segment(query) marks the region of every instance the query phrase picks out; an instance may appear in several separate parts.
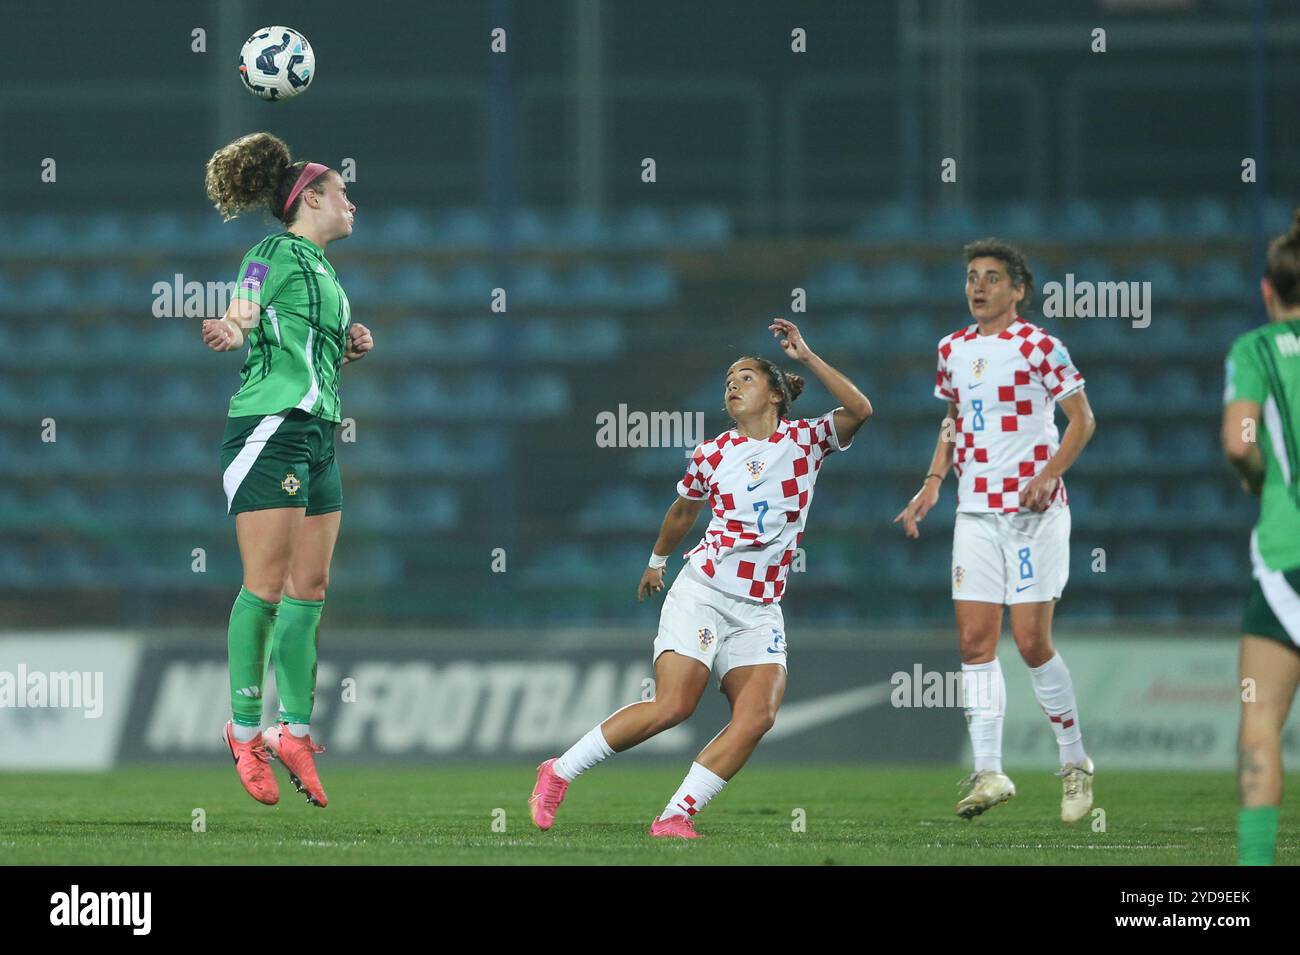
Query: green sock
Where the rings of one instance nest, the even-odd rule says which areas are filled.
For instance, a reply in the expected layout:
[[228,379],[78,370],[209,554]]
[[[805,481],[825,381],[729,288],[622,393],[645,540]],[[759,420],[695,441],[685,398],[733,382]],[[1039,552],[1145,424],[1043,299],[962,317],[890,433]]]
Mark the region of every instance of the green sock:
[[233,721],[240,726],[260,727],[263,705],[262,690],[270,655],[272,633],[278,605],[263,600],[242,586],[231,610],[228,628],[228,657]]
[[1279,808],[1275,806],[1240,808],[1238,815],[1238,835],[1239,865],[1274,865],[1275,847],[1278,826]]
[[282,599],[274,630],[273,655],[281,717],[283,721],[291,723],[309,723],[313,707],[317,670],[317,643],[320,620],[324,601],[298,600],[285,595]]

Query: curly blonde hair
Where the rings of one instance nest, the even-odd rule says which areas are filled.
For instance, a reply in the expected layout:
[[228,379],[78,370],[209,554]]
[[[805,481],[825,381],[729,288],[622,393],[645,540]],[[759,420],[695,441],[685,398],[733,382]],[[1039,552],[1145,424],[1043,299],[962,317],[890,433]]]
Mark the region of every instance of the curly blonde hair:
[[[240,137],[215,152],[207,162],[205,180],[207,195],[226,222],[243,212],[265,207],[276,218],[287,224],[293,220],[301,202],[301,193],[287,212],[282,206],[307,161],[293,161],[288,145],[283,140],[267,132],[257,132]],[[305,188],[318,192],[319,178]]]

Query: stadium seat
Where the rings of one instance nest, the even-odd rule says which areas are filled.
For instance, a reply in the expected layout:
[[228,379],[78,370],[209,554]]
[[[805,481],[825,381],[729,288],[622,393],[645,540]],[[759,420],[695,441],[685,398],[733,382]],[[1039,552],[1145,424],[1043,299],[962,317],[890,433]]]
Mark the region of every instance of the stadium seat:
[[858,241],[896,240],[901,238],[912,239],[918,231],[918,213],[916,207],[906,202],[892,202],[877,207],[861,219],[851,232],[851,237]]
[[712,207],[694,207],[684,211],[673,220],[673,237],[676,244],[692,248],[713,247],[722,245],[732,239],[732,225],[729,217],[724,210]]

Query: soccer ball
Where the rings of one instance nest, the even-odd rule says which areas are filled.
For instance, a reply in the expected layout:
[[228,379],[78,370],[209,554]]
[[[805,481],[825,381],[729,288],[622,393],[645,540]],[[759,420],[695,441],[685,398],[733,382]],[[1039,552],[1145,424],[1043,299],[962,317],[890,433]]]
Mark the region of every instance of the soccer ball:
[[250,91],[264,100],[275,101],[292,98],[304,92],[313,80],[315,73],[314,53],[307,39],[300,33],[288,27],[272,26],[259,29],[246,41],[241,50],[239,62],[240,75],[245,85]]

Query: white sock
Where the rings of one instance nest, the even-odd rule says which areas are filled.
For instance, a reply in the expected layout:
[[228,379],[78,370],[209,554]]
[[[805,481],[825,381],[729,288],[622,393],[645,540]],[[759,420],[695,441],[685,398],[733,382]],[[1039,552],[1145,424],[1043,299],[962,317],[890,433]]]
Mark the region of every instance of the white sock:
[[681,786],[674,795],[659,818],[664,819],[674,815],[682,815],[692,817],[703,809],[726,785],[726,781],[698,763],[694,761]]
[[232,722],[232,734],[235,740],[242,743],[246,743],[250,742],[258,736],[261,731],[260,727],[248,727]]
[[962,685],[963,701],[974,758],[974,771],[1002,772],[1002,733],[1006,702],[1006,687],[999,661],[995,659],[983,664],[962,664]]
[[1062,766],[1068,763],[1082,763],[1086,758],[1071,677],[1062,658],[1058,652],[1048,662],[1037,668],[1029,668],[1036,698],[1050,720],[1058,742]]
[[294,737],[303,737],[309,735],[310,727],[310,723],[286,723],[288,730]]
[[559,776],[570,782],[583,772],[610,756],[614,755],[614,751],[609,746],[603,735],[600,724],[598,724],[557,759],[552,768]]

